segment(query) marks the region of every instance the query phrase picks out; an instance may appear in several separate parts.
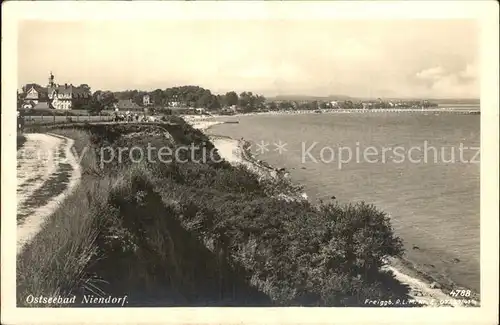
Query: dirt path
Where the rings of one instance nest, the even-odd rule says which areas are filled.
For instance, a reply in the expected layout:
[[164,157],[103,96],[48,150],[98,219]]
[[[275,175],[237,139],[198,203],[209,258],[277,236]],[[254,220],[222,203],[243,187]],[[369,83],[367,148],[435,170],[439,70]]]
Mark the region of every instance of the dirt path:
[[81,176],[79,165],[71,151],[73,140],[63,137],[50,134],[38,134],[26,134],[26,141],[21,149],[17,153],[17,253],[21,252],[22,248],[39,232],[47,217],[55,211],[58,205],[76,186]]

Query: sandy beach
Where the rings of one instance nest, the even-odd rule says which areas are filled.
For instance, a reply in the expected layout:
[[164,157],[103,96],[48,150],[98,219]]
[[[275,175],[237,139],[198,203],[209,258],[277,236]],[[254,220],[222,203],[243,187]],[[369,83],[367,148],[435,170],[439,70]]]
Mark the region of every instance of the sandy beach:
[[[209,137],[218,151],[220,156],[229,162],[233,164],[244,163],[244,160],[242,159],[239,141],[234,139],[217,137]],[[193,127],[202,131],[206,131],[207,129],[216,125],[225,123],[221,121],[215,121],[214,117],[192,116],[183,116],[184,119]]]
[[[461,307],[480,306],[479,302],[473,299],[466,298],[462,299],[450,296],[448,289],[441,289],[439,284],[435,283],[430,283],[396,261],[387,261],[387,263],[382,269],[391,271],[396,279],[402,284],[409,288],[409,296],[413,298],[414,302],[406,302],[409,304],[417,304],[429,307],[440,307],[444,306],[455,307]],[[224,137],[210,136],[211,140],[221,156],[229,162],[233,164],[242,164],[254,172],[258,172],[258,166],[246,159],[242,151],[243,141]],[[208,117],[200,116],[185,116],[184,119],[195,128],[204,131],[216,125],[225,123],[215,116]],[[394,267],[393,264],[397,264],[398,268]],[[256,113],[260,115],[266,113]]]

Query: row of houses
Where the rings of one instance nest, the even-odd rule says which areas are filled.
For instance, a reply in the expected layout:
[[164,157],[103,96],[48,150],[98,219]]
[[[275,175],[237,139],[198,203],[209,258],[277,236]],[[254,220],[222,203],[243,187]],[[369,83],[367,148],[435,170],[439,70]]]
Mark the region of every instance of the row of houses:
[[75,86],[71,84],[60,85],[56,83],[54,75],[50,72],[48,85],[45,88],[37,84],[27,84],[24,88],[25,95],[22,107],[25,108],[46,109],[51,108],[65,110],[71,110],[77,101],[84,103],[90,100],[92,96],[89,85],[83,84],[79,86]]
[[[62,85],[56,83],[54,74],[50,73],[47,86],[44,87],[34,83],[28,84],[23,87],[24,98],[21,107],[25,109],[48,109],[69,110],[74,109],[77,103],[84,105],[88,103],[92,97],[92,93],[88,84],[82,84],[78,86],[66,83]],[[143,111],[145,107],[152,106],[151,97],[147,94],[143,98],[143,106],[139,105],[131,99],[123,99],[114,104],[114,110],[131,111]]]
[[[74,109],[78,106],[84,106],[89,103],[93,96],[89,86],[85,83],[78,86],[66,83],[62,85],[56,83],[54,75],[50,72],[48,80],[48,85],[44,87],[34,83],[25,85],[23,89],[24,96],[21,107],[25,109],[47,109],[70,110]],[[142,98],[142,106],[132,99],[121,99],[113,104],[113,110],[124,111],[146,111],[153,108],[158,109],[153,103],[149,94],[145,94]],[[160,107],[163,109],[168,109],[174,112],[192,114],[203,114],[207,111],[203,108],[186,107],[174,98],[166,107]],[[240,109],[236,105],[232,105],[221,110],[226,113],[237,113]]]

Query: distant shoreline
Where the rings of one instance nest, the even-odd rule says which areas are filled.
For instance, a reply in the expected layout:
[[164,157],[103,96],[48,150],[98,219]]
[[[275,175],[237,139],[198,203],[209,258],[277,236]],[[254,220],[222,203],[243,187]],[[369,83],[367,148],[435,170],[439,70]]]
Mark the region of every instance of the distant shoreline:
[[207,115],[182,115],[183,119],[187,117],[188,120],[202,120],[216,118],[222,118],[235,117],[250,116],[273,115],[287,115],[310,114],[344,114],[355,113],[359,114],[364,113],[440,113],[461,114],[468,115],[480,115],[480,111],[479,107],[476,109],[460,109],[444,107],[440,108],[414,109],[345,109],[335,109],[315,110],[317,111],[309,110],[272,111],[262,112],[238,113],[230,115],[221,115],[217,114]]

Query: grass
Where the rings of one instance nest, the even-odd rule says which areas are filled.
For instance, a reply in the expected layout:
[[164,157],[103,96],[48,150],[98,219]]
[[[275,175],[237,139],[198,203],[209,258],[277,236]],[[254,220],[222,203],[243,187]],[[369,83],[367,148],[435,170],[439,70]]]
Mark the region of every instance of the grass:
[[[100,146],[168,146],[173,148],[194,143],[210,150],[213,146],[206,135],[173,116],[170,124],[124,125],[102,125],[80,124],[61,126],[50,131],[75,139],[76,151],[89,148],[82,160],[82,180],[76,190],[50,218],[44,228],[18,257],[18,305],[23,306],[27,294],[62,295],[130,295],[129,306],[292,306],[360,306],[364,298],[404,297],[404,287],[397,290],[389,275],[377,273],[384,256],[399,256],[402,252],[400,239],[394,236],[388,217],[374,207],[360,203],[346,206],[332,205],[313,206],[309,202],[287,201],[276,197],[276,184],[271,180],[263,181],[256,175],[241,167],[234,167],[224,162],[155,164],[150,162],[133,163],[128,160],[99,167]],[[280,182],[279,187],[286,192],[288,184]]]

